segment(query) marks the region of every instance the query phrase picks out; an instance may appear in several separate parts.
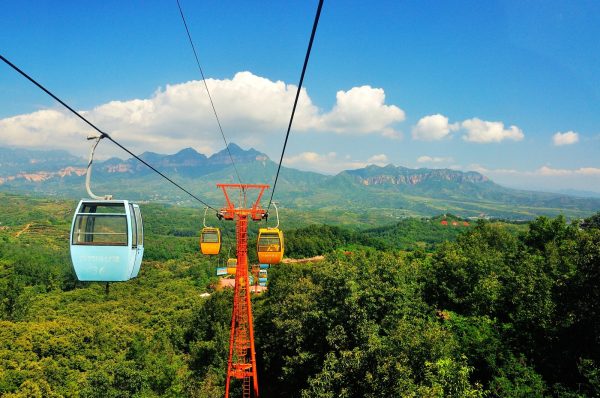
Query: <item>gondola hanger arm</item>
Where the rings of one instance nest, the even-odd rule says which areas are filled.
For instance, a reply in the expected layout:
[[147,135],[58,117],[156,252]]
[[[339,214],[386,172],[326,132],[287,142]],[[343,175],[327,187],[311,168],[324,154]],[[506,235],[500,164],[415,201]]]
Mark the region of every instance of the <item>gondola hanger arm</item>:
[[102,200],[112,200],[112,195],[108,195],[100,196],[94,194],[91,190],[90,184],[92,169],[93,159],[95,150],[101,139],[105,138],[105,135],[100,135],[96,136],[88,136],[86,140],[95,140],[91,148],[87,167],[86,174],[86,190],[88,194],[91,199]]

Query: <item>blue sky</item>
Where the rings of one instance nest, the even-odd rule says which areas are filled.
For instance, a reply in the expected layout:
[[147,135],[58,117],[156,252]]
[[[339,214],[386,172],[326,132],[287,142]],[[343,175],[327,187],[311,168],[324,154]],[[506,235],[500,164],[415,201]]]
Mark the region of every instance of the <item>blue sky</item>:
[[[450,1],[391,1],[369,2],[329,0],[325,3],[304,86],[305,91],[287,151],[287,166],[330,173],[371,163],[423,167],[447,167],[479,171],[504,185],[548,190],[569,189],[600,191],[600,3],[595,1],[514,1],[510,2]],[[69,2],[39,1],[4,2],[0,27],[0,52],[135,151],[174,152],[189,145],[206,154],[222,149],[219,133],[210,112],[175,1],[144,1]],[[245,147],[252,146],[277,159],[317,4],[316,0],[265,3],[181,0],[227,138]],[[0,145],[64,149],[85,156],[87,128],[62,111],[52,100],[6,66],[0,64]],[[123,155],[111,148],[102,148],[104,155]]]

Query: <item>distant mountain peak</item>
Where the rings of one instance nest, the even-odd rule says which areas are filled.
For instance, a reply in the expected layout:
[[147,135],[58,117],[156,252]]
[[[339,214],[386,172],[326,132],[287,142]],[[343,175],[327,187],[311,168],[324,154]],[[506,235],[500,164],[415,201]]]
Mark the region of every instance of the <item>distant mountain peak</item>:
[[198,155],[201,154],[194,149],[190,147],[186,147],[188,148],[184,148],[177,152],[175,155]]
[[232,142],[229,142],[227,148],[232,152],[245,152],[245,150],[241,148],[241,147],[236,144]]
[[149,158],[153,158],[157,157],[164,156],[155,152],[150,151],[146,151],[139,155],[140,158],[144,159]]
[[208,158],[205,155],[198,152],[194,149],[190,147],[181,150],[175,154],[168,157],[174,160],[204,161]]
[[209,162],[216,164],[231,164],[230,153],[233,158],[235,162],[246,163],[257,161],[257,160],[262,161],[269,159],[267,155],[256,150],[252,148],[245,150],[236,144],[232,142],[230,142],[227,148],[225,148],[209,157]]

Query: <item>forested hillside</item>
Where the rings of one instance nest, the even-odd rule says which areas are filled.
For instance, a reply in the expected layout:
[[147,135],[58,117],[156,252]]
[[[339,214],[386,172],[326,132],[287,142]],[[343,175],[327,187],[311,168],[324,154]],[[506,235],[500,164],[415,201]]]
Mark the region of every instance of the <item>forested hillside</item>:
[[[325,254],[325,261],[305,264],[280,264],[269,270],[269,291],[254,298],[255,330],[261,392],[263,397],[423,397],[592,397],[600,395],[600,291],[600,214],[581,223],[568,223],[562,218],[538,218],[528,226],[480,221],[464,227],[441,226],[440,220],[409,219],[363,232],[324,225],[299,225],[285,236],[289,255],[295,257]],[[215,269],[219,260],[202,257],[197,250],[197,232],[202,222],[198,210],[142,205],[146,229],[146,253],[140,276],[128,282],[111,284],[107,296],[104,284],[76,282],[71,268],[67,240],[73,203],[3,195],[0,207],[0,394],[6,397],[223,397],[231,311],[231,291],[216,289]]]

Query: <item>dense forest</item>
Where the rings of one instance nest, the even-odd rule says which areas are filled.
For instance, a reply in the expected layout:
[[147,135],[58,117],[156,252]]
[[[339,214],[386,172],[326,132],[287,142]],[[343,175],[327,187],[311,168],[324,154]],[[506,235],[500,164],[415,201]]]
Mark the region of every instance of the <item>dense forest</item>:
[[[280,264],[269,270],[269,291],[254,297],[255,327],[261,395],[267,397],[600,397],[600,213],[583,221],[540,217],[525,226],[479,221],[461,229],[442,226],[438,219],[408,219],[389,226],[361,230],[308,224],[286,232],[288,255],[298,257],[326,254],[323,262]],[[142,205],[146,223],[146,253],[140,276],[128,282],[111,284],[108,295],[103,284],[76,282],[69,260],[68,231],[73,203],[5,195],[0,206],[0,396],[10,397],[223,397],[231,311],[232,291],[217,289],[215,269],[220,260],[200,256],[197,246],[198,210]]]

